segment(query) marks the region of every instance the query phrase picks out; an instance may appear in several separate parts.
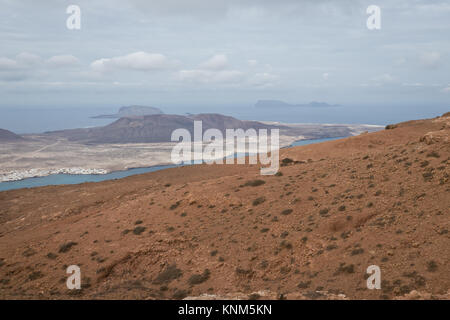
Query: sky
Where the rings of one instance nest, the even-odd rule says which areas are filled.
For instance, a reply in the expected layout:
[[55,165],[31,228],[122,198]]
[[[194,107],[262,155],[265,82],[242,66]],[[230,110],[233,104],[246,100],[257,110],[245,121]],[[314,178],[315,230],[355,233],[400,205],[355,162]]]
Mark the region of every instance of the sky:
[[[53,0],[0,0],[0,107],[61,107],[117,106],[137,104],[161,107],[203,105],[216,112],[227,105],[252,105],[260,99],[275,99],[297,104],[319,101],[335,104],[359,106],[424,106],[431,109],[450,106],[450,1],[430,0],[363,1],[295,0],[156,0],[152,1],[136,0],[61,1]],[[366,24],[369,15],[366,11],[370,4],[381,8],[381,29],[369,30]],[[70,15],[65,11],[69,5],[78,5],[81,11],[81,29],[68,29],[66,23]]]

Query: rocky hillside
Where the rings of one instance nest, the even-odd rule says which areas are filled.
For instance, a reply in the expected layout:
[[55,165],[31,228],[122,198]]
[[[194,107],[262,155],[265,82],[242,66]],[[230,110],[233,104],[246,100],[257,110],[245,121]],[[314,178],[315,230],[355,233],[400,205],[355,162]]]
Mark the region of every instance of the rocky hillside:
[[25,140],[24,138],[10,131],[4,129],[0,129],[0,142],[16,142]]
[[[407,122],[388,126],[386,130],[323,143],[281,150],[281,169],[276,176],[260,176],[258,165],[199,165],[170,169],[113,181],[0,192],[0,298],[86,299],[97,298],[178,299],[188,297],[212,298],[361,299],[450,299],[450,183],[450,113],[438,118]],[[80,265],[83,290],[69,291],[65,285],[67,265]],[[380,291],[366,288],[366,268],[371,265],[380,266],[382,283]]]

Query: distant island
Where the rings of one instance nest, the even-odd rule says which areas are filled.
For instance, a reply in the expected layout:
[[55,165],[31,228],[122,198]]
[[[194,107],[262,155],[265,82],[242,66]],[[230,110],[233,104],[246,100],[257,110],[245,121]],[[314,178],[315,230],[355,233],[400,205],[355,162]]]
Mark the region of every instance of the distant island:
[[148,115],[163,114],[164,112],[158,108],[149,106],[145,106],[133,105],[131,106],[124,106],[119,109],[118,113],[114,114],[104,115],[100,115],[91,117],[91,118],[96,119],[112,119],[128,117],[136,117]]
[[313,101],[309,103],[305,104],[292,104],[279,100],[259,100],[255,105],[255,107],[260,108],[270,108],[291,107],[337,107],[341,106],[337,104],[330,104],[323,102],[319,102]]

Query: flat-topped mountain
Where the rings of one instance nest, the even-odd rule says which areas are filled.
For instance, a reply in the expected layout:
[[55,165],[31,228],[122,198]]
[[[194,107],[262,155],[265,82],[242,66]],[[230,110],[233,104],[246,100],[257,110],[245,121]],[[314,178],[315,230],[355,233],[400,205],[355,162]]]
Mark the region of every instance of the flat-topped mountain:
[[235,118],[218,114],[202,114],[185,116],[181,115],[157,114],[159,115],[148,115],[129,118],[130,117],[121,118],[111,124],[101,127],[65,130],[45,133],[47,134],[66,138],[71,141],[77,141],[85,143],[133,143],[156,142],[166,142],[171,141],[171,135],[173,131],[179,128],[184,128],[189,130],[193,135],[194,121],[198,120],[202,121],[203,130],[214,128],[218,129],[224,133],[226,129],[236,129],[241,128],[245,130],[251,128],[256,129],[285,128],[284,126],[270,125],[255,121],[247,121],[239,120]]
[[0,142],[16,142],[25,140],[24,138],[8,130],[4,129],[0,129]]
[[125,106],[120,108],[117,114],[103,115],[95,116],[90,118],[101,119],[115,118],[132,117],[137,117],[147,115],[159,114],[163,114],[163,113],[159,108],[147,106],[142,106],[135,105],[131,106]]
[[305,104],[291,104],[283,101],[277,100],[259,100],[255,105],[255,107],[260,108],[273,108],[294,107],[337,107],[341,105],[335,104],[330,104],[323,102],[312,101],[312,102]]

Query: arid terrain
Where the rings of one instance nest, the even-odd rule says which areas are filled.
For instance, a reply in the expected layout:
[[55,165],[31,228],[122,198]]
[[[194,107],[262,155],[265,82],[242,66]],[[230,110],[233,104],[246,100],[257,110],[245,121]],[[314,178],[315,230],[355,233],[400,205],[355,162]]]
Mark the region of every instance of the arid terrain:
[[[273,176],[261,176],[257,165],[196,165],[159,171],[112,181],[65,186],[53,186],[0,192],[0,299],[164,299],[199,298],[255,299],[259,298],[296,299],[450,299],[450,140],[450,112],[441,117],[390,125],[384,130],[323,143],[280,150],[280,172]],[[79,265],[82,276],[82,290],[68,290],[66,286],[68,265]],[[366,268],[374,264],[381,268],[381,290],[369,290],[366,286]]]

